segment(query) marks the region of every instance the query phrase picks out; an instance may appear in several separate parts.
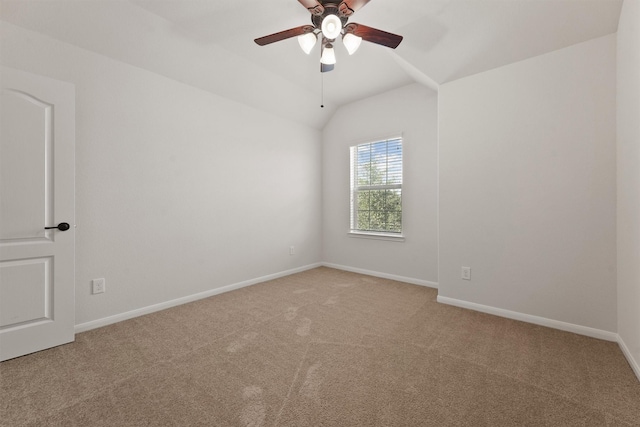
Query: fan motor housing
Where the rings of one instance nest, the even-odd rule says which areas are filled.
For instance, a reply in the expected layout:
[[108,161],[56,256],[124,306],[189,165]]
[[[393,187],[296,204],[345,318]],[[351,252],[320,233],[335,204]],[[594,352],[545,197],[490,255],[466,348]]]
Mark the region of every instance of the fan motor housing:
[[311,15],[312,22],[317,29],[321,28],[324,18],[329,15],[335,15],[339,17],[342,23],[343,29],[348,20],[348,16],[341,16],[338,5],[333,3],[327,3],[323,5],[325,11],[320,15]]

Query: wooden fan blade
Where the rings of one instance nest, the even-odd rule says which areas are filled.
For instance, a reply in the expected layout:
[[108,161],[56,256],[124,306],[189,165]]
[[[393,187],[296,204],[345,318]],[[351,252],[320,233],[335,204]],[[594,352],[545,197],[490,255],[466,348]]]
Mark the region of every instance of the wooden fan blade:
[[304,34],[313,31],[313,26],[305,25],[306,26],[301,26],[258,38],[254,40],[258,45],[262,46],[279,41]]
[[316,15],[321,16],[324,12],[324,8],[321,3],[320,3],[316,0],[297,0],[306,8],[307,8],[312,15]]
[[346,31],[358,36],[367,41],[395,49],[403,39],[402,36],[394,34],[360,24],[352,23],[346,26]]
[[345,0],[340,3],[338,7],[340,16],[344,17],[351,16],[355,12],[367,4],[371,0]]

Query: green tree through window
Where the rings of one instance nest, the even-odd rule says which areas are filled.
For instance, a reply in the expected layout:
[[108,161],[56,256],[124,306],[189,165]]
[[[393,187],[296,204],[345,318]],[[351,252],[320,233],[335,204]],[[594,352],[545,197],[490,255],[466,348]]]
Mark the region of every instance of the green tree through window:
[[397,138],[362,144],[351,147],[351,232],[359,232],[391,233],[396,234],[402,233],[402,138]]

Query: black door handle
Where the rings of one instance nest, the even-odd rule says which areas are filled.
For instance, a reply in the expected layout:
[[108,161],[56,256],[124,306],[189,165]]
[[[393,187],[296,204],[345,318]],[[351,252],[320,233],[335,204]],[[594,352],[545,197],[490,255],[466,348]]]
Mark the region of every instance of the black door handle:
[[57,229],[61,231],[65,231],[69,229],[70,227],[69,223],[63,222],[61,224],[60,222],[57,226],[51,227],[45,227],[46,231],[48,229]]

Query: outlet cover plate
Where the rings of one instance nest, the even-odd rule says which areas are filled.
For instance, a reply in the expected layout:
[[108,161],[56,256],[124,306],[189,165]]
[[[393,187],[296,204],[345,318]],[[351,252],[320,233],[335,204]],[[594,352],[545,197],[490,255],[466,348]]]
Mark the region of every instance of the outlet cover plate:
[[95,294],[104,293],[106,289],[106,282],[104,278],[100,278],[98,279],[93,279],[92,282],[92,294]]

